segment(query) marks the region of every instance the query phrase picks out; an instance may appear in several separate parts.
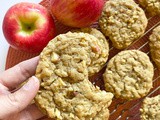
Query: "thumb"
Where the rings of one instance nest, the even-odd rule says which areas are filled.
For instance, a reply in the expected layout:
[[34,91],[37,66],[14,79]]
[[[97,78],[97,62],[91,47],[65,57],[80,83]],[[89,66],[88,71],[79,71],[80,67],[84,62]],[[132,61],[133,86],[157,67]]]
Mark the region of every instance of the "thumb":
[[7,117],[8,115],[17,113],[21,111],[29,105],[35,96],[39,88],[39,80],[35,77],[34,76],[30,78],[28,82],[17,91],[13,93],[1,96],[0,97],[0,106],[1,110],[0,115],[0,119]]

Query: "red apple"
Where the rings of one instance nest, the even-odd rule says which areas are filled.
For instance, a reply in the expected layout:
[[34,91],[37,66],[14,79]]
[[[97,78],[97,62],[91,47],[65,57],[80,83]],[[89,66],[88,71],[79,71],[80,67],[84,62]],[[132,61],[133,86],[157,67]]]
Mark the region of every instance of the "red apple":
[[9,44],[14,48],[25,51],[30,52],[40,52],[55,35],[55,26],[54,21],[51,15],[46,8],[39,4],[33,3],[23,2],[14,5],[9,9],[5,15],[3,22],[3,27],[2,27],[4,35]]
[[59,21],[65,25],[73,27],[86,27],[90,25],[98,19],[102,11],[104,3],[104,0],[50,0],[50,8],[52,13],[56,18]]

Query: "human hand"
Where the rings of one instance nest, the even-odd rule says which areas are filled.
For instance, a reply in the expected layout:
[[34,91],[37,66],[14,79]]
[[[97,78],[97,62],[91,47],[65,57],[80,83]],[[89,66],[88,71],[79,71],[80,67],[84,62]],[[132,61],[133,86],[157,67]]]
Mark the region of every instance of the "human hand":
[[[31,103],[37,92],[39,88],[39,81],[36,77],[32,76],[35,72],[39,57],[35,57],[35,58],[30,59],[23,62],[7,70],[0,74],[0,119],[11,120],[33,120],[41,118],[43,115],[38,109],[35,104],[31,104]],[[16,89],[19,85],[28,79],[29,77],[29,81],[19,89],[17,91]]]

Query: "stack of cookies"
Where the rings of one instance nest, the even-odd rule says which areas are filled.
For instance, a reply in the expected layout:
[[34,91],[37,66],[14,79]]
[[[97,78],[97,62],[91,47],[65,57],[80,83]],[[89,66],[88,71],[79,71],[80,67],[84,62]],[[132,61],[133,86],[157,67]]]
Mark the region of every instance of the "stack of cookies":
[[[144,34],[148,23],[145,13],[141,7],[132,0],[108,0],[105,5],[101,16],[99,20],[99,25],[102,33],[94,28],[84,28],[73,30],[65,34],[60,34],[52,40],[49,43],[40,54],[40,60],[36,72],[36,77],[41,81],[40,89],[35,98],[35,101],[37,105],[43,112],[51,118],[58,120],[107,120],[109,117],[109,112],[108,108],[112,101],[113,95],[116,98],[127,100],[132,100],[141,98],[147,95],[153,86],[152,80],[154,73],[154,67],[147,54],[138,50],[124,50],[127,48],[136,40]],[[144,120],[159,120],[160,102],[159,96],[154,98],[146,98],[143,103],[144,103],[141,109],[141,118]],[[151,55],[154,62],[160,67],[160,26],[153,30],[153,32],[149,39],[150,43]],[[159,15],[160,11],[160,0],[140,0],[140,4],[152,15]],[[103,67],[106,67],[103,77],[105,90],[100,90],[100,88],[92,84],[89,80],[89,78],[100,71]],[[116,55],[107,62],[109,54],[109,44],[107,38],[111,40],[113,47],[123,50]],[[149,112],[149,107],[153,108],[153,112]]]

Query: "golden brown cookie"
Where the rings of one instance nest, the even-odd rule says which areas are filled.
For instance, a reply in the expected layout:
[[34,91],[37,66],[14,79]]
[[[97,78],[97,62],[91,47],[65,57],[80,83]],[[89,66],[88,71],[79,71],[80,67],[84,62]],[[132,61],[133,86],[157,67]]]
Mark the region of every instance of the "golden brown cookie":
[[139,2],[144,8],[145,10],[146,8],[147,12],[151,14],[152,16],[156,15],[160,15],[160,0],[139,0]]
[[[109,45],[108,41],[102,33],[98,30],[94,28],[81,28],[79,29],[75,29],[71,31],[74,32],[80,32],[87,33],[96,37],[100,43],[100,44],[102,47],[103,48],[101,52],[102,52],[102,56],[100,56],[104,59],[105,57],[106,61],[107,61],[109,54]],[[97,67],[102,68],[103,66],[102,65],[104,64],[100,64],[95,67]],[[100,70],[99,68],[98,72]],[[92,73],[91,75],[93,75]]]
[[157,96],[149,98],[150,97],[145,98],[142,104],[142,106],[140,110],[141,112],[141,120],[160,120],[160,95],[157,95]]
[[136,50],[125,50],[127,51],[122,51],[113,57],[108,63],[105,73],[103,75],[105,84],[105,88],[107,92],[108,91],[112,92],[115,96],[116,98],[120,98],[130,100],[143,97],[144,96],[149,92],[152,87],[152,80],[154,73],[153,66],[148,56],[144,53],[140,51]]
[[159,26],[155,28],[149,38],[150,42],[149,41],[150,48],[151,56],[153,60],[160,69],[160,24]]
[[148,21],[143,10],[132,0],[110,0],[106,2],[101,16],[99,22],[100,27],[105,36],[108,36],[112,42],[113,46],[118,49],[122,49],[126,48],[135,40],[142,36],[147,26]]
[[86,33],[73,33],[69,32],[69,33],[59,35],[55,38],[49,42],[49,44],[45,47],[40,56],[40,60],[36,72],[36,76],[40,81],[40,88],[34,100],[41,110],[51,118],[61,120],[95,120],[93,119],[102,120],[107,120],[109,116],[109,112],[108,107],[111,103],[113,94],[105,91],[100,90],[99,87],[95,87],[89,80],[90,74],[96,73],[99,68],[97,65],[106,63],[103,59],[102,54],[103,49],[100,44],[97,38],[93,36]]

